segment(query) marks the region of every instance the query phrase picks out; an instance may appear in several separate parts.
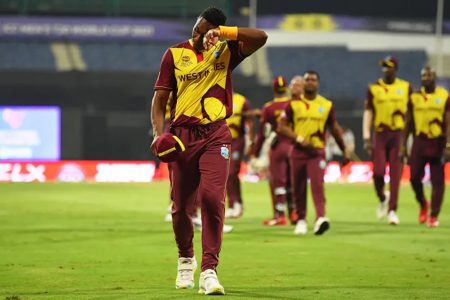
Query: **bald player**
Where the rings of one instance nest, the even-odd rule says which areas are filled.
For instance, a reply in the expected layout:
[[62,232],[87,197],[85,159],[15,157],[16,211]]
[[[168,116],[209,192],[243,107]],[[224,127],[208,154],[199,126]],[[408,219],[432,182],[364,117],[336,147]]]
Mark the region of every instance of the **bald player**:
[[304,73],[304,93],[298,101],[290,101],[281,118],[278,129],[279,134],[290,140],[294,145],[291,152],[290,159],[292,171],[291,176],[294,199],[299,218],[293,234],[303,235],[307,233],[306,211],[307,205],[307,179],[310,178],[311,190],[316,212],[314,231],[315,235],[321,235],[329,229],[330,221],[326,216],[325,205],[324,180],[324,173],[326,165],[325,158],[325,132],[328,128],[342,151],[346,156],[345,148],[342,137],[342,131],[335,117],[335,111],[333,103],[318,93],[320,80],[319,74],[315,71],[311,70]]
[[[395,225],[401,223],[396,212],[397,208],[399,192],[399,187],[403,165],[400,152],[402,143],[403,131],[405,127],[405,118],[407,111],[407,105],[412,89],[411,85],[406,81],[396,77],[396,73],[398,69],[398,60],[391,56],[381,59],[380,63],[384,76],[368,86],[367,96],[363,118],[363,130],[364,148],[368,154],[373,160],[373,178],[376,194],[380,202],[377,212],[378,219],[382,219],[388,216],[388,224]],[[390,187],[390,193],[384,192],[384,179],[386,171],[386,163],[389,163]],[[373,126],[374,132],[372,137],[372,128]]]
[[[438,218],[443,200],[445,186],[444,169],[444,158],[450,159],[450,101],[448,91],[444,88],[436,85],[436,72],[428,66],[421,70],[421,79],[422,85],[419,91],[414,92],[411,96],[407,117],[406,136],[411,132],[413,135],[413,144],[409,160],[411,175],[411,184],[420,207],[419,216],[419,223],[423,223],[427,222],[430,228],[438,227],[439,223]],[[424,174],[424,168],[428,162],[430,170],[432,188],[431,197],[431,210],[428,216],[430,203],[425,198],[422,181]],[[402,149],[406,149],[406,145]]]
[[[268,35],[259,29],[225,26],[226,17],[220,9],[211,6],[200,14],[192,28],[192,38],[169,48],[163,55],[160,72],[155,85],[155,93],[152,101],[151,116],[154,138],[151,148],[153,152],[161,156],[168,152],[159,148],[177,141],[178,149],[183,149],[171,154],[172,186],[174,204],[172,210],[173,227],[178,248],[178,269],[176,281],[176,289],[194,288],[194,273],[197,265],[194,255],[193,238],[192,213],[198,201],[202,212],[202,256],[199,292],[207,294],[225,294],[224,289],[217,277],[216,270],[219,260],[219,253],[221,249],[225,206],[225,191],[229,168],[231,135],[225,120],[232,112],[232,86],[231,73],[240,62],[265,44]],[[170,135],[164,135],[164,117],[166,105],[170,92],[174,92],[171,104]]]

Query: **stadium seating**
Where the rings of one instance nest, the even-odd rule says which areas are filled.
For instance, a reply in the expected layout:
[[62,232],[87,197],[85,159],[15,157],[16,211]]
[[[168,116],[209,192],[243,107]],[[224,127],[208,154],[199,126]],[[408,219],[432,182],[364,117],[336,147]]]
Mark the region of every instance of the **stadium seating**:
[[419,84],[420,80],[419,76],[420,70],[427,60],[425,51],[393,51],[389,52],[375,51],[350,51],[345,47],[268,47],[268,58],[270,69],[274,74],[283,74],[289,78],[310,69],[318,71],[321,76],[321,92],[330,97],[336,99],[352,99],[357,98],[364,99],[366,88],[368,83],[377,79],[381,74],[378,62],[381,58],[389,54],[396,56],[399,60],[399,69],[398,76],[411,82],[415,85]]
[[131,71],[158,72],[160,66],[161,58],[167,47],[167,44],[131,43],[110,43],[88,42],[81,42],[80,46],[83,58],[84,59],[88,69],[94,71]]
[[20,41],[0,41],[0,70],[55,70],[55,62],[48,43],[44,42]]

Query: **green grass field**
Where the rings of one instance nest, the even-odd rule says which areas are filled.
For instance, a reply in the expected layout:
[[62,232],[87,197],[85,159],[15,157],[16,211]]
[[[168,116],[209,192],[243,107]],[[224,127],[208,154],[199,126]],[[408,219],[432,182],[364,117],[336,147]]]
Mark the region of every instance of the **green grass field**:
[[[450,299],[450,198],[444,204],[440,219],[441,227],[433,230],[417,223],[418,207],[409,186],[404,186],[401,191],[399,214],[402,223],[395,228],[375,219],[376,202],[372,185],[327,185],[328,215],[331,220],[331,230],[319,238],[312,234],[314,213],[309,199],[309,219],[310,231],[307,236],[294,236],[292,226],[269,228],[261,226],[263,219],[270,216],[269,197],[267,183],[243,185],[246,209],[242,219],[226,222],[235,226],[234,232],[225,235],[219,269],[219,277],[228,294],[222,298],[245,299]],[[163,222],[168,202],[168,183],[145,184],[0,184],[0,299],[159,299],[202,298],[206,296],[197,295],[198,273],[195,290],[175,290],[174,283],[176,274],[177,252],[170,223]],[[196,255],[200,259],[199,233],[195,233]]]

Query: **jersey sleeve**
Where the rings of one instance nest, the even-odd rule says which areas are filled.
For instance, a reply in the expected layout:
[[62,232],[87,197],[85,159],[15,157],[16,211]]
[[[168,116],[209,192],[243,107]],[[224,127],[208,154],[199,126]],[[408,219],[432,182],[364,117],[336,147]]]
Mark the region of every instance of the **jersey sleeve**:
[[155,90],[162,89],[169,90],[173,90],[176,83],[174,73],[174,63],[172,53],[169,48],[167,49],[162,58],[160,67],[160,71],[154,87]]
[[236,40],[228,40],[227,42],[229,49],[231,53],[230,62],[230,69],[233,70],[246,58],[241,52],[241,42],[240,42]]

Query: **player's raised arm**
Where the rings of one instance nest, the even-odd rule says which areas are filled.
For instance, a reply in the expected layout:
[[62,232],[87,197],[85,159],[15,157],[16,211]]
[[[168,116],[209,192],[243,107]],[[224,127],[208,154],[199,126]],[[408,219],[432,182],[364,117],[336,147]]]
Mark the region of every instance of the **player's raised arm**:
[[240,41],[240,51],[243,56],[249,56],[263,46],[266,42],[268,37],[266,33],[262,30],[254,28],[249,28],[233,26],[219,26],[210,30],[205,34],[204,41],[204,48],[207,49],[211,48],[216,42],[219,37],[230,40],[236,40]]
[[[370,157],[372,154],[373,147],[372,144],[371,131],[373,123],[373,109],[371,103],[371,98],[366,100],[365,107],[363,115],[363,120],[362,129],[363,133],[364,149]],[[368,93],[371,97],[370,90]]]
[[237,38],[241,43],[241,53],[245,56],[250,55],[260,48],[266,43],[268,36],[264,31],[254,28],[244,28],[240,27],[238,30]]

